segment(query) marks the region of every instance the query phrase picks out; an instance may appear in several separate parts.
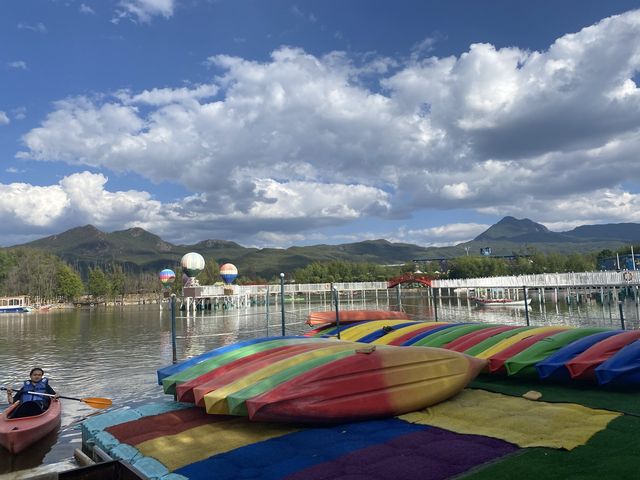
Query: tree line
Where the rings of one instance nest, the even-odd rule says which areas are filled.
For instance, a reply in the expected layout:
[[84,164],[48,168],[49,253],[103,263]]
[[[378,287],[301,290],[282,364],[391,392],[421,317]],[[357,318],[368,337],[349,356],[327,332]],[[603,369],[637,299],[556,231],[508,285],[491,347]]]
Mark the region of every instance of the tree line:
[[83,279],[78,271],[55,255],[39,250],[26,248],[0,249],[0,296],[10,296],[27,295],[36,303],[74,302],[87,294],[94,299],[115,300],[131,293],[159,293],[162,289],[157,273],[145,272],[136,274],[124,273],[120,265],[96,266],[89,268],[87,278]]
[[[160,283],[157,272],[126,273],[120,265],[96,265],[90,268],[83,278],[79,272],[54,254],[27,248],[0,249],[0,296],[29,295],[34,302],[46,303],[61,302],[74,302],[87,295],[94,299],[116,301],[132,294],[160,295],[165,288],[176,294],[180,293],[183,284],[179,267],[175,268],[177,279],[172,285],[165,287]],[[464,256],[440,262],[435,261],[419,263],[408,262],[403,265],[385,266],[372,263],[341,261],[315,262],[287,274],[286,281],[299,283],[360,282],[384,281],[404,273],[419,271],[442,278],[470,278],[512,275],[595,271],[601,259],[631,254],[631,247],[614,251],[606,249],[598,253],[575,253],[567,255],[556,253],[541,253],[530,249],[527,255],[517,256],[512,259],[480,256]],[[219,266],[214,258],[207,258],[202,272],[196,277],[201,285],[212,285],[220,282]],[[239,272],[237,284],[278,283],[280,278],[263,279],[250,272]],[[635,251],[640,251],[640,247],[635,246]]]

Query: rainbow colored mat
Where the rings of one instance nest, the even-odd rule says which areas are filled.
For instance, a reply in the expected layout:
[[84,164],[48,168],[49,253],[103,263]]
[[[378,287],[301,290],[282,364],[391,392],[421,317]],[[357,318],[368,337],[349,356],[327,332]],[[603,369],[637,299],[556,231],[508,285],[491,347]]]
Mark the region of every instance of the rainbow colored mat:
[[533,377],[548,381],[590,383],[612,388],[640,388],[640,331],[587,327],[582,328],[514,326],[474,323],[419,322],[400,319],[366,321],[337,326],[331,323],[305,334],[311,338],[336,338],[339,332],[341,340],[381,345],[438,347],[467,354],[487,361],[485,372],[516,377]]
[[[640,463],[640,447],[634,436],[640,422],[638,417],[567,403],[534,402],[518,397],[494,394],[481,390],[466,389],[450,401],[401,417],[315,427],[277,423],[257,423],[242,417],[205,414],[203,409],[176,402],[163,402],[136,409],[124,408],[97,415],[82,423],[84,445],[97,445],[113,457],[124,460],[149,477],[165,480],[202,479],[318,479],[363,478],[400,480],[409,479],[495,478],[510,478],[510,470],[502,465],[513,465],[520,479],[560,478],[580,478],[584,480],[599,480],[603,478],[632,478]],[[585,462],[587,455],[593,468],[601,476],[590,476]],[[617,477],[606,477],[602,465],[616,473]],[[515,418],[505,414],[505,410],[514,412]],[[554,475],[556,470],[563,472],[564,477]],[[608,401],[603,392],[600,401]],[[627,402],[635,402],[630,393]],[[582,473],[572,477],[571,471]]]

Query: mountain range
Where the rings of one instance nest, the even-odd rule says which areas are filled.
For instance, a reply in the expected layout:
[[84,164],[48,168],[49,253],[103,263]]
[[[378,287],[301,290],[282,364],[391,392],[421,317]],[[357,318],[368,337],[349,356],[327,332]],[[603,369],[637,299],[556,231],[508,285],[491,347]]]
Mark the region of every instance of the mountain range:
[[507,216],[469,242],[447,247],[425,247],[404,243],[393,243],[383,239],[336,245],[295,246],[285,249],[244,247],[232,241],[218,240],[205,240],[192,245],[174,245],[141,228],[136,228],[106,233],[90,225],[74,228],[59,234],[8,248],[27,247],[43,250],[59,256],[85,275],[90,266],[120,264],[126,272],[157,272],[165,268],[178,268],[182,256],[191,251],[199,253],[206,259],[213,258],[220,264],[231,262],[237,266],[241,275],[270,279],[280,272],[290,272],[314,262],[339,260],[383,264],[402,264],[417,259],[453,258],[468,254],[479,254],[481,248],[491,248],[492,255],[509,255],[530,253],[531,249],[541,252],[574,253],[598,252],[604,249],[614,250],[640,241],[640,224],[626,223],[581,226],[566,232],[552,232],[542,225],[527,219],[519,219]]

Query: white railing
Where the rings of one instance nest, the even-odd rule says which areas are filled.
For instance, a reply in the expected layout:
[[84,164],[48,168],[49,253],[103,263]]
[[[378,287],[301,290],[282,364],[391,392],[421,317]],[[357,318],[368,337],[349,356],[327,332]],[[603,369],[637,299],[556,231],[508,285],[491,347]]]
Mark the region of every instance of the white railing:
[[602,287],[626,285],[638,285],[640,281],[640,270],[616,272],[610,271],[542,274],[530,275],[507,276],[460,279],[435,280],[431,283],[434,288],[520,288],[524,286],[533,288],[596,287]]
[[[197,289],[197,297],[202,297],[207,298],[227,295],[224,290],[233,290],[233,295],[251,295],[255,296],[266,295],[268,291],[271,294],[279,294],[281,291],[281,284],[272,284],[268,285],[231,285],[227,286],[209,285],[203,285],[191,288]],[[331,283],[319,283],[315,284],[284,284],[284,290],[285,294],[306,293],[329,293],[331,290]],[[334,283],[333,285],[339,292],[348,291],[383,290],[387,290],[387,282],[348,282],[344,283]]]

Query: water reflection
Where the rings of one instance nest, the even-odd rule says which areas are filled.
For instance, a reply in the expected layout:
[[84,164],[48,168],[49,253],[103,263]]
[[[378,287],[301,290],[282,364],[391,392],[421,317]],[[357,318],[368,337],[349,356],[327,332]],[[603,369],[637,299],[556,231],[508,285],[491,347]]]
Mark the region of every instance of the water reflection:
[[522,307],[494,306],[478,306],[463,297],[438,297],[436,306],[424,295],[417,295],[402,299],[402,308],[417,318],[437,319],[448,322],[485,322],[505,324],[526,325],[528,317],[529,325],[563,325],[576,327],[583,326],[595,326],[611,328],[620,328],[635,329],[640,328],[640,304],[632,298],[622,302],[613,301],[601,303],[590,297],[582,298],[579,303],[574,299],[570,302],[560,299],[557,303],[548,298],[541,301],[537,298],[533,300],[527,311]]
[[[41,366],[59,394],[77,397],[105,397],[113,399],[114,407],[131,406],[152,401],[171,401],[156,383],[156,370],[172,362],[170,309],[159,311],[157,305],[122,307],[123,308],[58,311],[17,315],[0,314],[0,363],[3,367],[0,380],[2,386],[18,386],[33,366]],[[178,360],[190,357],[219,346],[231,344],[241,340],[268,335],[278,336],[282,331],[280,306],[262,306],[248,308],[198,312],[189,316],[179,311],[176,320]],[[81,442],[78,422],[97,411],[80,402],[63,400],[62,429],[23,454],[13,457],[0,448],[0,473],[27,468],[71,458]],[[403,290],[402,306],[414,319],[433,320],[437,314],[439,321],[462,322],[484,322],[526,325],[525,309],[476,307],[462,297],[439,298],[437,307],[420,291]],[[617,303],[603,305],[596,302],[572,303],[538,302],[535,297],[528,313],[531,325],[555,325],[620,327],[620,317]],[[304,322],[310,310],[329,310],[332,306],[326,302],[301,301],[286,304],[286,334],[300,334],[309,330]],[[341,308],[346,309],[395,307],[396,295],[381,295],[341,300]],[[639,328],[638,304],[628,300],[622,307],[627,328]]]
[[4,450],[0,456],[0,473],[8,472],[27,469],[44,463],[45,456],[52,450],[58,440],[59,434],[56,430],[46,436],[30,448],[16,455],[8,455]]

